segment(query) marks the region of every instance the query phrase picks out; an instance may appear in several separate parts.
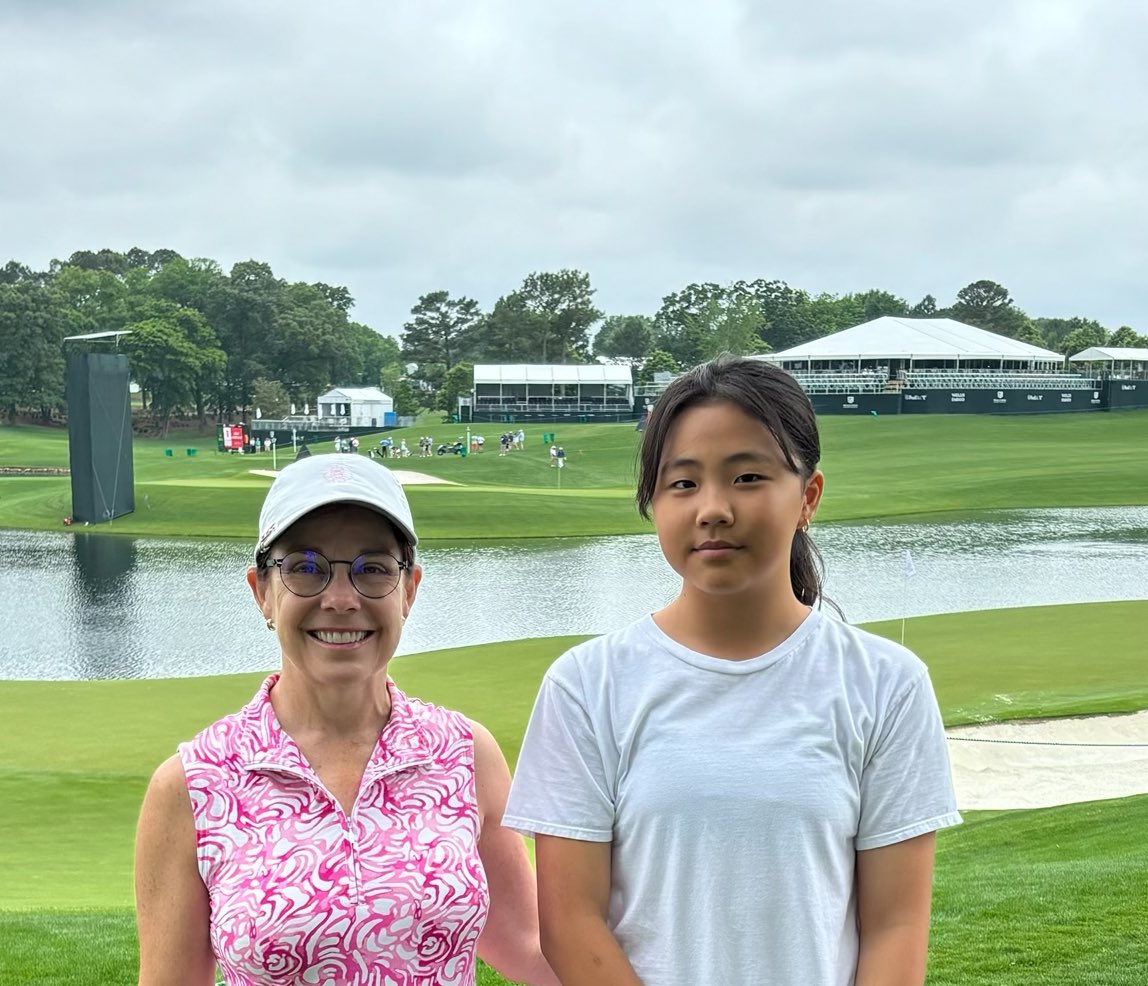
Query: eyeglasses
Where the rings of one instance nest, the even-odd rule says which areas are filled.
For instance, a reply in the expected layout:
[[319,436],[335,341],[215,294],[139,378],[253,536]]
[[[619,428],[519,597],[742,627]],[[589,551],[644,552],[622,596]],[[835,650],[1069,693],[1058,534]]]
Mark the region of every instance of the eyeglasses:
[[284,586],[295,595],[302,597],[313,597],[324,591],[331,581],[333,565],[339,564],[348,565],[351,585],[364,597],[375,599],[383,598],[395,590],[403,572],[411,567],[410,562],[401,561],[388,553],[380,552],[363,554],[350,561],[328,559],[318,551],[294,551],[281,558],[265,560],[264,569],[278,568]]

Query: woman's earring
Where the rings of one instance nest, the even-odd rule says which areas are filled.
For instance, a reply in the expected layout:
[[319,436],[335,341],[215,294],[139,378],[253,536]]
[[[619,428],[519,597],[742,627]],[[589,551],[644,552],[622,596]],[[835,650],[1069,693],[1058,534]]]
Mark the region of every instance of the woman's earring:
[[809,531],[809,523],[807,520],[802,522],[798,529],[800,533],[805,534]]
[[275,631],[276,625],[273,619],[268,618],[265,622],[266,626],[269,631]]

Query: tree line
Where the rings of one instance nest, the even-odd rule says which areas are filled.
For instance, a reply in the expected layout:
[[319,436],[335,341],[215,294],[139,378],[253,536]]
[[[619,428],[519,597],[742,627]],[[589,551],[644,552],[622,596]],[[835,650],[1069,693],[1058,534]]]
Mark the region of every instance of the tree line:
[[555,273],[531,274],[519,289],[499,299],[488,314],[474,300],[441,290],[421,296],[401,334],[402,358],[418,365],[422,385],[440,395],[442,408],[453,408],[456,397],[470,390],[472,362],[587,362],[596,357],[630,364],[638,381],[649,382],[655,372],[682,370],[723,352],[745,355],[780,351],[880,317],[950,318],[1067,355],[1095,346],[1148,347],[1148,340],[1126,325],[1111,332],[1095,320],[1079,316],[1062,318],[1031,317],[1018,307],[1005,287],[990,280],[976,280],[960,290],[951,305],[942,308],[931,294],[914,304],[890,292],[876,289],[842,295],[809,293],[779,280],[736,281],[729,284],[694,283],[664,297],[656,314],[606,315],[594,307],[589,275],[565,269]]
[[39,272],[13,260],[0,269],[0,410],[10,421],[27,414],[46,420],[65,414],[64,337],[103,331],[127,331],[117,345],[130,359],[132,379],[140,386],[146,414],[162,429],[176,415],[224,421],[260,412],[276,417],[308,404],[331,386],[379,386],[393,397],[400,415],[428,406],[449,410],[471,389],[473,363],[569,363],[603,358],[630,364],[637,380],[649,380],[656,371],[679,371],[721,352],[745,354],[779,351],[884,315],[951,318],[1068,355],[1094,345],[1148,347],[1148,341],[1125,325],[1112,332],[1088,317],[1034,318],[1021,311],[1004,287],[986,279],[967,284],[945,308],[930,294],[914,304],[885,290],[815,295],[777,280],[694,283],[666,296],[655,314],[607,315],[596,307],[589,274],[575,269],[533,273],[485,312],[474,299],[439,290],[420,296],[396,339],[350,318],[354,301],[346,287],[280,280],[268,264],[248,259],[225,272],[213,259],[186,259],[173,250],[79,251]]
[[132,378],[140,387],[147,414],[163,428],[174,415],[194,415],[202,422],[248,416],[262,402],[267,413],[283,412],[291,402],[311,402],[335,380],[344,385],[377,385],[388,368],[397,376],[400,359],[398,343],[349,318],[353,300],[346,288],[319,283],[291,283],[275,277],[269,265],[253,260],[237,263],[227,273],[212,259],[187,259],[172,250],[148,251],[136,248],[124,253],[108,250],[77,252],[39,272],[13,260],[0,269],[0,409],[9,420],[31,413],[47,421],[66,412],[64,388],[65,337],[125,329],[129,334],[112,343],[74,342],[68,346],[126,353]]

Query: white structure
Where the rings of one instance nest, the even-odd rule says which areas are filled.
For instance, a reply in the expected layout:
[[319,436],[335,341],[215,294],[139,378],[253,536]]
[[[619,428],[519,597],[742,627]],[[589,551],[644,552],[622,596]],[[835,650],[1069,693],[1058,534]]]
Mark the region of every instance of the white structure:
[[394,413],[394,400],[380,389],[372,387],[355,388],[344,387],[333,389],[319,396],[316,403],[318,417],[322,419],[336,418],[351,427],[382,427],[388,423],[387,416]]
[[1108,375],[1133,378],[1145,376],[1148,372],[1148,348],[1096,347],[1092,347],[1069,357],[1071,363],[1104,364]]
[[474,412],[518,413],[523,412],[586,414],[631,410],[633,402],[632,372],[627,366],[595,364],[583,365],[493,364],[475,364],[474,369]]
[[786,350],[757,357],[795,370],[802,364],[810,371],[818,364],[834,364],[830,368],[838,370],[853,369],[859,371],[878,367],[956,369],[1014,369],[1032,372],[1058,370],[1064,363],[1062,354],[946,318],[917,319],[885,316]]

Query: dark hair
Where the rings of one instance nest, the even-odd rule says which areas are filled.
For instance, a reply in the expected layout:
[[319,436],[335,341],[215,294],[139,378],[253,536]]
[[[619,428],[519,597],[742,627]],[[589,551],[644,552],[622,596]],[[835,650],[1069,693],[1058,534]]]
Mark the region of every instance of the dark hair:
[[[775,438],[788,468],[805,482],[814,474],[822,453],[815,414],[808,397],[790,374],[762,360],[720,356],[690,370],[673,381],[655,403],[645,429],[639,453],[637,503],[640,514],[648,520],[658,478],[658,473],[668,436],[678,417],[691,407],[725,401],[735,405],[747,415],[761,422]],[[790,575],[793,592],[801,603],[813,606],[824,600],[822,586],[824,567],[820,553],[808,533],[798,530],[793,537],[790,561]]]

